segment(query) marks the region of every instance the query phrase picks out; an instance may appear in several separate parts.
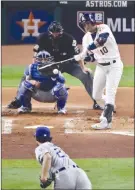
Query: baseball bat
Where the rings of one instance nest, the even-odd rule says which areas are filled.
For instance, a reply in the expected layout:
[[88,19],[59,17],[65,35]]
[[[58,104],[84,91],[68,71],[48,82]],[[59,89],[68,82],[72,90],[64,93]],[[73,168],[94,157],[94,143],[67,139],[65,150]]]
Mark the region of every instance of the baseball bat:
[[70,58],[62,61],[57,62],[47,65],[44,66],[39,68],[38,70],[40,70],[44,69],[48,67],[50,67],[54,65],[61,64],[68,61],[74,60],[74,58]]

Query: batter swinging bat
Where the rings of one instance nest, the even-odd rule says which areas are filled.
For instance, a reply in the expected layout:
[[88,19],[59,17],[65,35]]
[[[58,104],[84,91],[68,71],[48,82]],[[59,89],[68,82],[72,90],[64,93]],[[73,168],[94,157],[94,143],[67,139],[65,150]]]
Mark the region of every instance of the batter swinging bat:
[[41,71],[49,67],[55,66],[56,64],[56,66],[60,64],[62,64],[69,61],[74,60],[74,58],[70,58],[62,61],[49,63],[44,65],[44,66],[38,68],[39,71]]

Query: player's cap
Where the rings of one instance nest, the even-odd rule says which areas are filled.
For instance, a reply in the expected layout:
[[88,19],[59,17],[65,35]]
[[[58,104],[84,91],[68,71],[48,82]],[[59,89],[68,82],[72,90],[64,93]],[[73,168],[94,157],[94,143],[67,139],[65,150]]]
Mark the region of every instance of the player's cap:
[[83,24],[91,22],[89,23],[93,24],[96,24],[96,22],[94,18],[93,14],[89,13],[91,14],[85,13],[83,13],[80,18],[79,23],[83,25]]
[[36,137],[50,137],[50,129],[46,126],[40,126],[36,129],[35,136]]
[[62,34],[64,29],[63,29],[62,25],[58,22],[56,21],[54,21],[49,25],[48,30],[48,31],[50,34],[55,33],[61,33]]
[[46,141],[50,141],[52,138],[50,136],[50,129],[46,126],[39,126],[36,130],[35,135],[34,133],[34,137],[35,137],[37,141],[42,142],[42,143]]

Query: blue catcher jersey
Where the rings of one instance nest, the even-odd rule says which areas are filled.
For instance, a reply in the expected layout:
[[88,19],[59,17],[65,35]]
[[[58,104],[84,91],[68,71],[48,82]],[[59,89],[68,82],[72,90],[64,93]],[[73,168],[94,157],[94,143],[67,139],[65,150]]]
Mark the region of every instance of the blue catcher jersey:
[[53,75],[53,77],[49,76],[45,76],[41,75],[42,74],[38,71],[37,67],[38,69],[38,64],[40,64],[36,62],[34,63],[33,63],[26,68],[24,73],[25,77],[27,74],[27,76],[29,75],[32,80],[35,80],[41,82],[40,89],[44,91],[47,91],[53,88],[57,83],[57,82],[61,83],[65,83],[65,80],[62,74],[59,71],[59,74],[54,77]]
[[29,75],[32,79],[40,82],[45,81],[46,81],[51,77],[41,75],[39,71],[38,72],[38,67],[39,63],[36,62],[32,64],[29,66]]

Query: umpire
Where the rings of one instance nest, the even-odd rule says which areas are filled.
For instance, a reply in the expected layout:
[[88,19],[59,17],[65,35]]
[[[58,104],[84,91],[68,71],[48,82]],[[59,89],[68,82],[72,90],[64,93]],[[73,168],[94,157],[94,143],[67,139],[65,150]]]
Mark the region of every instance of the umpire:
[[[48,32],[40,34],[37,40],[37,44],[34,46],[33,50],[36,54],[37,53],[42,50],[46,50],[47,51],[53,56],[55,61],[62,61],[71,58],[75,55],[80,53],[80,51],[77,45],[77,43],[73,36],[65,32],[64,31],[64,30],[60,23],[54,21],[49,25],[48,30]],[[59,70],[63,73],[67,73],[75,77],[81,81],[85,87],[86,90],[93,101],[93,109],[100,110],[102,109],[92,97],[93,79],[93,78],[92,74],[88,72],[89,71],[84,72],[78,62],[72,60],[60,65]],[[15,109],[19,107],[20,107],[18,100],[15,98],[8,106],[8,108],[12,108]]]

